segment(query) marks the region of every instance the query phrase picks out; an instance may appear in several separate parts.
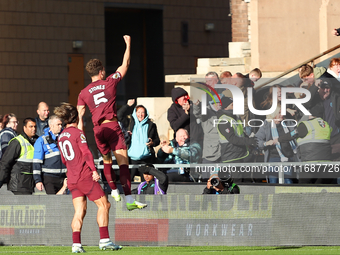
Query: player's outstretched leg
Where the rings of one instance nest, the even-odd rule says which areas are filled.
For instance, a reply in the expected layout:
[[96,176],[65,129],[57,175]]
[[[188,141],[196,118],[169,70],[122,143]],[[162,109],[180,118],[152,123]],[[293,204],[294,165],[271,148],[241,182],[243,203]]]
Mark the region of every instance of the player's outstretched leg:
[[114,154],[118,163],[120,171],[120,182],[124,191],[124,192],[126,199],[126,205],[128,210],[130,211],[136,209],[142,209],[148,206],[147,205],[147,204],[136,201],[135,200],[131,195],[131,178],[128,166],[128,162],[127,151],[125,150],[116,150],[118,151],[114,151]]

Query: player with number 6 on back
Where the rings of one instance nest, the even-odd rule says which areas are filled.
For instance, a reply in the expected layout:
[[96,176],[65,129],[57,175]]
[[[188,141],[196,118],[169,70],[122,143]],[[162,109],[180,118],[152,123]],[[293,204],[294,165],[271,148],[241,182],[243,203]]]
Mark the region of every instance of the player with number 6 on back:
[[77,128],[79,119],[77,108],[68,103],[64,103],[59,107],[55,107],[54,114],[64,121],[66,127],[60,135],[58,139],[58,145],[61,152],[61,158],[67,169],[67,183],[68,187],[71,192],[75,211],[71,225],[73,233],[72,236],[73,240],[72,253],[81,253],[85,252],[81,244],[81,237],[80,235],[87,206],[87,198],[98,206],[97,220],[100,236],[99,249],[104,250],[108,249],[115,250],[120,250],[122,247],[113,243],[110,239],[108,229],[110,204],[102,188],[98,182],[100,178],[95,167],[93,157],[88,147],[84,133]]
[[131,194],[131,186],[130,173],[128,167],[128,163],[127,148],[125,142],[124,136],[117,120],[116,97],[117,86],[120,80],[126,75],[130,62],[130,54],[131,38],[127,35],[123,36],[126,45],[126,49],[123,58],[122,64],[115,72],[106,78],[105,68],[100,60],[96,59],[89,60],[86,66],[86,70],[90,76],[92,81],[88,86],[81,91],[78,97],[77,107],[79,115],[79,121],[78,128],[83,130],[83,124],[82,119],[85,113],[86,104],[92,115],[92,121],[94,125],[94,135],[96,142],[98,148],[103,157],[104,167],[104,174],[110,187],[112,190],[111,195],[117,202],[121,200],[119,192],[116,185],[116,176],[112,168],[112,160],[111,151],[113,151],[119,166],[120,174],[120,182],[123,188],[126,199],[126,205],[128,210],[141,209],[148,205],[135,201]]

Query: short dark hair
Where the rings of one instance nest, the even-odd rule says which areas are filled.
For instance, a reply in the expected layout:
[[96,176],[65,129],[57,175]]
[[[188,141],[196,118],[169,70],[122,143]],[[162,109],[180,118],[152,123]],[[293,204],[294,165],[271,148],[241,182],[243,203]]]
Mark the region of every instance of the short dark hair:
[[104,69],[104,67],[102,63],[99,59],[91,59],[87,62],[86,66],[86,70],[88,73],[90,77],[91,77],[95,76],[99,74],[99,71],[103,71]]
[[23,122],[23,126],[27,127],[28,122],[31,122],[29,121],[36,123],[36,120],[35,119],[31,117],[26,117],[28,118],[25,118]]

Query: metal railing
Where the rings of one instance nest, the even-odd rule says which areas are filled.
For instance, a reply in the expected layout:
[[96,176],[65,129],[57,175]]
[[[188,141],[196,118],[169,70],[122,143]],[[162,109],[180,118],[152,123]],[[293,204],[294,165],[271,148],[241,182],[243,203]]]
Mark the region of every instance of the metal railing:
[[[279,184],[284,184],[284,178],[285,180],[284,171],[284,167],[291,167],[291,172],[298,176],[302,169],[305,173],[307,169],[311,173],[317,175],[319,179],[324,173],[324,178],[330,178],[329,174],[332,174],[332,178],[340,177],[340,161],[323,162],[314,161],[312,162],[263,162],[241,163],[222,163],[196,164],[153,164],[157,169],[168,168],[195,168],[195,173],[200,174],[197,168],[206,167],[210,170],[214,169],[216,173],[217,172],[224,172],[223,167],[230,169],[234,167],[238,169],[242,168],[246,169],[245,174],[251,174],[252,177],[257,178],[262,177],[264,180],[271,173],[267,171],[270,166],[271,167],[279,167],[278,176]],[[130,169],[135,168],[139,168],[142,164],[133,164],[128,166]],[[98,158],[94,161],[98,169],[99,162]],[[113,164],[112,167],[114,169],[119,169],[119,166]],[[230,173],[233,174],[232,170]],[[267,169],[266,171],[263,169]]]
[[336,46],[321,53],[299,64],[293,67],[279,75],[260,85],[255,88],[255,90],[257,90],[265,86],[282,77],[294,71],[303,65],[307,64],[314,61],[315,60],[335,50],[340,48],[340,44]]

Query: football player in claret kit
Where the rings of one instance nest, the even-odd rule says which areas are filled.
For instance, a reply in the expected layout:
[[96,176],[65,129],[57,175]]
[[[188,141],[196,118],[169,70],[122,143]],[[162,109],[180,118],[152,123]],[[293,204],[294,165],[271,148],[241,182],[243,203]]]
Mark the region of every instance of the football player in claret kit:
[[86,104],[92,115],[92,121],[94,125],[94,135],[97,146],[103,157],[104,167],[104,174],[110,187],[112,190],[111,195],[117,202],[121,200],[119,192],[116,186],[116,176],[112,168],[112,162],[111,149],[113,152],[119,165],[120,175],[120,182],[123,188],[126,199],[126,205],[128,210],[141,209],[148,205],[135,201],[131,194],[131,185],[130,174],[128,164],[127,148],[125,143],[124,136],[118,123],[116,105],[116,97],[117,85],[122,78],[126,75],[130,62],[130,49],[131,39],[129,35],[123,36],[126,46],[122,64],[115,73],[110,75],[106,78],[105,68],[100,60],[96,59],[89,60],[86,66],[86,70],[90,76],[92,81],[89,85],[80,92],[78,99],[77,107],[79,115],[79,121],[78,128],[83,130],[83,125],[82,118],[85,113]]
[[75,211],[71,225],[73,233],[72,238],[73,238],[72,253],[81,253],[85,252],[81,245],[81,239],[80,235],[87,206],[87,198],[98,206],[97,220],[100,236],[99,249],[104,250],[108,249],[115,250],[119,250],[123,246],[115,245],[110,239],[108,230],[109,214],[110,205],[102,188],[98,182],[100,178],[96,170],[92,154],[89,149],[87,143],[84,133],[77,128],[78,124],[78,113],[76,107],[64,102],[60,107],[56,107],[54,113],[65,122],[66,127],[60,135],[58,139],[58,145],[61,152],[61,157],[63,162],[67,168],[67,185],[72,194],[73,203]]

